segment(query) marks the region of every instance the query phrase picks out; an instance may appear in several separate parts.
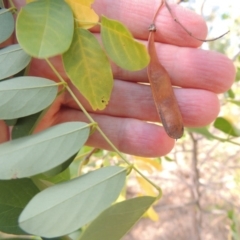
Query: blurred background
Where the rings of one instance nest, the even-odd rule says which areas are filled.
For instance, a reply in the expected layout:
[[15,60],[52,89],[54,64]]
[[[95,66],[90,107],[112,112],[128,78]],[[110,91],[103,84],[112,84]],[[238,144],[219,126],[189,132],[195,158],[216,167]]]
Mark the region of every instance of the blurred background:
[[[190,0],[179,3],[185,7],[191,9],[204,17],[208,25],[209,32],[208,38],[214,38],[229,30],[228,34],[216,41],[204,43],[202,48],[220,52],[228,56],[235,64],[237,71],[235,82],[229,91],[219,96],[221,103],[221,111],[216,121],[207,127],[195,129],[187,129],[183,138],[177,141],[175,149],[167,156],[157,160],[161,171],[154,165],[149,168],[140,164],[150,178],[162,188],[163,196],[148,213],[146,217],[142,219],[123,240],[211,240],[215,239],[222,240],[240,240],[240,234],[240,129],[240,90],[239,86],[240,76],[240,9],[238,0]],[[137,195],[144,192],[150,194],[151,190],[140,182],[136,177],[131,175],[132,182],[126,193],[130,195]],[[142,190],[135,189],[134,181],[138,182]],[[144,162],[144,160],[136,158],[135,162]]]

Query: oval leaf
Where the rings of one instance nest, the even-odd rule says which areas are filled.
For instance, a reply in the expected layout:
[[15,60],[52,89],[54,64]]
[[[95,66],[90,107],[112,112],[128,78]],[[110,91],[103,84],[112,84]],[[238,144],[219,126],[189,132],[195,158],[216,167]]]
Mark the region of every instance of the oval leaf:
[[31,57],[25,53],[18,43],[7,47],[1,50],[0,51],[0,80],[6,78],[19,72],[26,67],[29,63],[31,59]]
[[113,202],[119,195],[124,184],[126,176],[126,172],[124,168],[114,166],[112,167],[105,167],[81,176],[78,178],[50,187],[36,195],[30,202],[20,215],[19,222],[20,226],[26,231],[32,234],[50,238],[65,235],[74,231],[80,228],[95,218]]
[[10,179],[27,177],[42,173],[52,169],[66,161],[82,147],[86,141],[89,135],[89,128],[86,123],[78,122],[68,122],[47,129],[37,134],[25,137],[1,144],[0,147],[0,179]]
[[14,19],[12,13],[7,9],[3,9],[5,8],[1,9],[0,10],[0,43],[4,42],[6,40],[10,37],[14,30]]
[[6,233],[15,234],[25,234],[25,232],[19,227],[18,223],[18,219],[20,214],[24,208],[34,195],[36,195],[39,191],[30,179],[17,179],[19,180],[14,180],[0,181],[0,193],[1,191],[0,198],[0,230]]
[[235,127],[231,122],[226,119],[222,117],[218,117],[215,121],[214,123],[214,127],[227,134],[232,136],[236,137],[240,136],[240,130]]
[[113,78],[109,61],[107,57],[94,35],[88,31],[80,28],[76,29],[71,47],[67,52],[63,54],[63,60],[65,69],[69,77],[82,94],[89,102],[94,110],[98,109],[101,110],[105,108],[110,98],[111,93],[113,85]]
[[98,216],[88,227],[83,233],[79,239],[80,240],[97,240],[101,239],[108,240],[118,240],[122,238],[140,218],[154,202],[157,198],[145,196],[143,197],[139,197],[131,199],[121,202],[115,204],[107,209]]
[[16,33],[18,41],[22,47],[26,52],[32,56],[40,58],[48,58],[62,53],[66,51],[69,47],[71,43],[72,39],[74,26],[73,15],[71,10],[67,3],[62,0],[42,0],[38,1],[32,2],[24,6],[20,11],[18,15],[16,26]]
[[46,79],[38,77],[19,77],[8,80],[0,82],[0,119],[13,119],[22,117],[30,115],[39,112],[47,107],[53,102],[56,97],[58,89],[58,85],[53,81]]
[[101,22],[101,36],[104,47],[106,51],[109,56],[116,64],[122,68],[130,71],[134,71],[142,69],[148,65],[149,61],[149,56],[147,52],[146,47],[142,44],[134,40],[133,36],[125,26],[121,23],[117,21],[109,19],[102,15]]

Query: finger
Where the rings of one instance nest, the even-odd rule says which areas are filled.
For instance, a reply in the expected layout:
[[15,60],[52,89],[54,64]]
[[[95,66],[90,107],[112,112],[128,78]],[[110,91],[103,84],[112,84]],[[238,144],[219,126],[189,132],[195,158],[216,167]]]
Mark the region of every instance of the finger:
[[[188,48],[182,48],[170,45],[162,44],[156,44],[156,49],[158,54],[159,60],[164,67],[167,71],[170,76],[173,85],[188,88],[192,88],[203,89],[211,91],[217,93],[221,93],[227,91],[231,86],[234,81],[235,77],[235,68],[232,61],[224,55],[220,53],[200,49]],[[114,77],[118,79],[129,81],[142,82],[148,82],[148,78],[146,68],[140,71],[134,72],[127,71],[120,68],[113,64],[113,69]]]
[[[168,137],[163,128],[154,124],[148,123],[134,119],[126,119],[94,114],[91,115],[106,135],[117,148],[120,151],[128,154],[144,156],[149,157],[158,157],[166,154],[171,151],[174,145],[175,140]],[[77,110],[64,108],[55,117],[55,124],[56,124],[68,121],[84,121],[88,122],[85,117],[83,113]],[[94,147],[101,148],[109,150],[113,150],[97,131],[91,135],[86,144]]]
[[[107,17],[119,20],[127,26],[136,38],[146,40],[148,37],[148,28],[152,21],[154,15],[159,6],[160,1],[154,0],[134,0],[130,1],[128,0],[114,1],[114,5],[111,0],[95,0],[93,7],[99,15],[106,15]],[[157,32],[156,33],[156,41],[164,43],[172,44],[180,46],[184,46],[195,47],[199,46],[203,43],[188,35],[172,18],[168,10],[164,5],[158,14],[156,21]],[[170,5],[173,13],[186,28],[195,36],[199,38],[205,38],[207,33],[207,28],[205,23],[201,16],[198,15],[191,11],[186,9],[179,5]]]
[[[159,117],[154,103],[150,86],[134,83],[115,80],[114,86],[111,98],[109,103],[105,109],[101,111],[97,111],[98,114],[103,114],[117,117],[134,118],[141,120],[155,122],[159,122]],[[184,125],[190,127],[197,127],[204,126],[212,122],[217,116],[219,112],[219,102],[216,94],[205,90],[187,89],[176,88],[174,91],[182,114]],[[74,102],[70,96],[67,96],[64,101],[64,105],[77,109],[79,109],[75,102]],[[87,110],[91,112],[92,111],[90,105],[76,91],[75,93],[84,105]]]
[[0,120],[0,143],[1,143],[5,142],[9,140],[9,130],[7,126],[4,121]]

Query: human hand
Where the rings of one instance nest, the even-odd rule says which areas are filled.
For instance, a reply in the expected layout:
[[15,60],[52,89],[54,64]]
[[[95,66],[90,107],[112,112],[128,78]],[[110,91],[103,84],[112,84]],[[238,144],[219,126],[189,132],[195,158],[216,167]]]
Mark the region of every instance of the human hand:
[[[223,55],[215,52],[198,49],[201,43],[188,35],[174,22],[166,8],[164,6],[159,13],[156,22],[157,31],[155,36],[156,46],[160,62],[167,70],[174,86],[181,87],[174,90],[183,117],[184,125],[188,127],[199,127],[209,124],[217,117],[219,110],[219,103],[217,94],[227,91],[234,81],[235,70],[231,61]],[[83,97],[75,91],[84,106],[109,138],[120,151],[131,154],[152,157],[165,155],[173,148],[175,140],[168,137],[163,128],[158,125],[148,122],[158,122],[159,118],[155,108],[150,87],[141,83],[148,83],[147,69],[137,72],[128,72],[113,65],[113,72],[115,81],[111,99],[106,109],[94,112]],[[105,0],[95,0],[93,7],[98,14],[103,14],[110,18],[116,19],[124,23],[130,30],[135,38],[147,45],[148,28],[151,23],[154,13],[158,7],[159,2],[143,0],[133,1],[122,0],[114,2]],[[68,93],[64,92],[55,102],[41,122],[37,129],[39,131],[55,124],[68,121],[86,121],[86,117],[78,108]],[[201,17],[177,5],[171,5],[172,10],[184,26],[188,28],[194,36],[205,39],[207,31],[206,25]],[[54,74],[44,60],[32,60],[29,74],[56,80]],[[96,131],[88,140],[87,145],[112,150]],[[60,57],[50,59],[55,67],[65,76]],[[26,2],[22,0],[15,0],[18,8]],[[94,28],[95,35],[99,35],[99,30]]]

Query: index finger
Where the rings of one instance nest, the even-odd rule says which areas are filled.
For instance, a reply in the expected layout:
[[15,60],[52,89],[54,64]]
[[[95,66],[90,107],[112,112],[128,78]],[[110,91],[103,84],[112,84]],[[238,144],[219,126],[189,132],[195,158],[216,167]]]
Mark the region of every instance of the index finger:
[[[132,33],[136,39],[147,40],[149,33],[148,29],[152,21],[153,17],[161,2],[156,0],[126,0],[114,1],[114,5],[111,0],[95,0],[93,7],[99,15],[106,15],[107,17],[115,19],[125,24]],[[182,29],[179,24],[174,21],[164,4],[157,16],[155,24],[157,28],[157,31],[155,37],[155,41],[179,46],[190,47],[198,47],[203,43],[193,38]],[[173,4],[169,4],[173,14],[192,34],[192,35],[205,40],[207,33],[207,27],[203,18],[195,13],[179,5]]]

